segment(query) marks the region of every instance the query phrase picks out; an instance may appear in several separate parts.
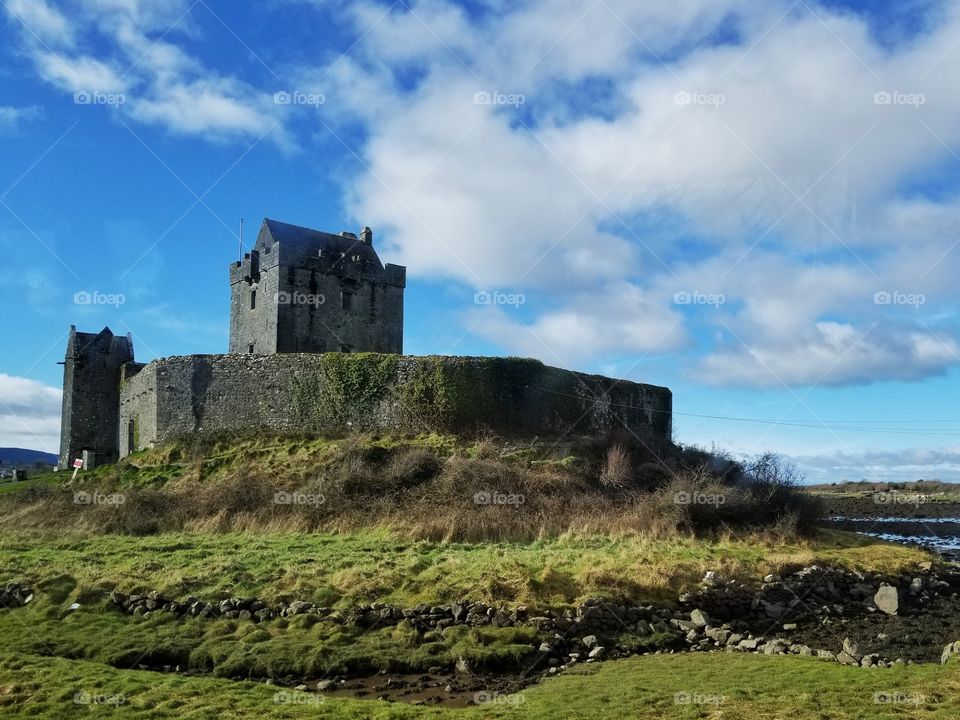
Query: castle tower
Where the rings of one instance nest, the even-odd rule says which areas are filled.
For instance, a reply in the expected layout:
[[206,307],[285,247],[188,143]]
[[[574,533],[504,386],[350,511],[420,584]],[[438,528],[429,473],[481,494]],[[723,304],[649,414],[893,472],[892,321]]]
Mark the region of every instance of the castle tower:
[[276,353],[365,352],[403,353],[403,299],[406,277],[406,268],[390,264],[383,266],[373,246],[373,234],[369,227],[364,227],[359,236],[346,231],[335,235],[264,218],[253,250],[230,267],[231,300],[230,353],[272,354]]
[[118,459],[118,432],[121,366],[134,360],[132,340],[129,336],[117,337],[106,327],[99,333],[77,332],[75,326],[71,325],[64,362],[64,372],[60,452],[59,463],[61,468],[70,467],[74,459],[85,458],[88,467],[114,462]]

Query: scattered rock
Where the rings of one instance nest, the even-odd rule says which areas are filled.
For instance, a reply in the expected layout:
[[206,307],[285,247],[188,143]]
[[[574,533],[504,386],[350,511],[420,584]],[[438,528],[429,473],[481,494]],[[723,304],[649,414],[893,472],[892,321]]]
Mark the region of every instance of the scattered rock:
[[845,665],[855,666],[859,666],[860,663],[858,659],[843,651],[836,655],[837,661]]
[[710,622],[709,616],[703,611],[699,609],[694,609],[690,614],[690,620],[696,628],[701,629],[706,627]]
[[852,657],[858,662],[863,657],[858,644],[846,637],[843,642],[843,653],[844,653]]
[[940,663],[941,665],[945,664],[955,655],[960,653],[960,641],[956,641],[945,646],[941,656]]
[[897,588],[893,586],[884,584],[879,589],[874,597],[874,603],[877,608],[888,615],[897,615],[900,603],[899,592]]

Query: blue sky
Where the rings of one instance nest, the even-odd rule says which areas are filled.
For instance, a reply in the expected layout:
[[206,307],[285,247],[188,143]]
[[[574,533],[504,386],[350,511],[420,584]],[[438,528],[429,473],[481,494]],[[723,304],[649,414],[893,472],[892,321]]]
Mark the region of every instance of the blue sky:
[[[505,2],[281,0],[225,3],[208,0],[2,0],[0,54],[0,248],[7,301],[0,307],[0,444],[56,450],[62,356],[68,326],[133,334],[138,359],[227,350],[228,264],[237,254],[239,218],[245,218],[248,246],[263,216],[333,231],[371,225],[383,260],[408,265],[405,351],[411,353],[527,355],[560,366],[667,385],[674,390],[676,439],[748,454],[773,449],[796,459],[811,480],[960,478],[957,309],[960,256],[960,95],[960,3],[927,0],[899,3],[722,0]],[[479,290],[523,297],[523,304],[476,304]],[[82,291],[123,302],[77,304]]]

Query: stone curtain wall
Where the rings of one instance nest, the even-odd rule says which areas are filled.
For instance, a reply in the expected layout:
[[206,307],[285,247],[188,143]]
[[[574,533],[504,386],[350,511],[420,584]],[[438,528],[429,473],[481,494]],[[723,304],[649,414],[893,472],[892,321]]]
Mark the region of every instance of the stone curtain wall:
[[157,416],[157,361],[140,368],[135,374],[124,373],[120,388],[119,421],[119,456],[123,457],[131,452],[144,446],[158,437]]
[[325,354],[241,355],[202,355],[168,358],[153,362],[122,384],[120,417],[121,456],[130,452],[128,438],[135,435],[135,450],[157,442],[201,432],[252,431],[337,433],[348,429],[413,433],[434,431],[461,434],[489,431],[506,436],[554,436],[624,430],[670,437],[672,397],[669,389],[552,368],[534,360],[514,358],[408,356],[368,353],[329,353]]

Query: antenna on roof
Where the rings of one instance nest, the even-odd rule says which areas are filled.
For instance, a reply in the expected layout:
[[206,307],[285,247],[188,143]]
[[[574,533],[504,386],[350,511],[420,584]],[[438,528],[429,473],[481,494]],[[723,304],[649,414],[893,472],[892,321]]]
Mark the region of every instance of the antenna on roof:
[[243,217],[240,220],[239,245],[239,260],[242,261],[243,259]]

